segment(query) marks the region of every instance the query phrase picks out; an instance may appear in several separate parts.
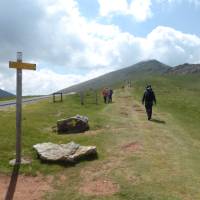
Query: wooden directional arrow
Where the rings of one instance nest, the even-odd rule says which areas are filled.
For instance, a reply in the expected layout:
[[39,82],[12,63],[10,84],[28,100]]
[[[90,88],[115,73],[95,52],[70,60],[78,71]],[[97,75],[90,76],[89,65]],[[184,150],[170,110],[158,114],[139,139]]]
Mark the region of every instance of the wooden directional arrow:
[[36,64],[27,63],[17,62],[9,61],[9,68],[23,69],[32,70],[36,70]]

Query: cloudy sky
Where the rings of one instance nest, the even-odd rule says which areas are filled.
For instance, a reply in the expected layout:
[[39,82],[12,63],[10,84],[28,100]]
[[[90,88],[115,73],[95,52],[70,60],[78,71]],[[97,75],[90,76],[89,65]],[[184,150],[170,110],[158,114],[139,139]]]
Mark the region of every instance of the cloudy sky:
[[166,64],[173,66],[187,62],[192,63],[200,63],[200,30],[199,26],[200,12],[200,0],[33,0],[0,0],[0,88],[15,93],[15,70],[8,68],[8,60],[16,60],[16,51],[23,51],[23,62],[32,62],[37,64],[37,71],[23,71],[23,94],[47,94],[66,87],[95,77],[114,70],[131,65],[143,60],[156,59]]

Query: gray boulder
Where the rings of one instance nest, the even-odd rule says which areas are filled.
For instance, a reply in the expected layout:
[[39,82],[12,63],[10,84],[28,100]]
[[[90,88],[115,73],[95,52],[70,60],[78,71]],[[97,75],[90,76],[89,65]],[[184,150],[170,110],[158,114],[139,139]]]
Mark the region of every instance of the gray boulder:
[[46,161],[52,161],[57,162],[55,161],[68,162],[75,162],[83,158],[89,158],[92,156],[97,155],[96,147],[94,146],[80,146],[80,145],[73,142],[72,142],[65,144],[61,144],[47,143],[43,143],[34,145],[33,147],[37,152],[38,155],[41,160]]
[[88,118],[85,116],[76,115],[76,116],[65,119],[59,120],[57,122],[57,129],[58,133],[79,133],[89,130]]

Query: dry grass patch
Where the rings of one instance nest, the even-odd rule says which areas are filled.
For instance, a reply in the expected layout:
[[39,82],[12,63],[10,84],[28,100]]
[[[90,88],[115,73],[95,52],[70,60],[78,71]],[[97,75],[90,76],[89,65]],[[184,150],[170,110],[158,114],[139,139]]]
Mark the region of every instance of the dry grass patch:
[[127,144],[126,144],[122,146],[121,147],[122,150],[126,152],[134,152],[139,151],[143,149],[143,146],[137,142],[132,142]]
[[111,181],[111,180],[100,178],[102,179],[95,180],[89,181],[91,182],[86,182],[82,183],[81,188],[80,186],[79,192],[85,195],[94,196],[105,196],[112,195],[120,191],[118,190],[120,189],[118,184]]

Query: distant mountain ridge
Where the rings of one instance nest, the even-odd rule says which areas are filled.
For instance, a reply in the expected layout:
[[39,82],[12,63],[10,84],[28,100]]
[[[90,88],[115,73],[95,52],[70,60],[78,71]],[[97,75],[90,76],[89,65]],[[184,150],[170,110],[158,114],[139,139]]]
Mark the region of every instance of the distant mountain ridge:
[[97,89],[105,87],[111,87],[117,84],[117,83],[121,83],[125,81],[126,80],[132,80],[136,79],[143,78],[146,76],[157,75],[182,75],[189,74],[200,73],[200,64],[189,64],[187,63],[173,67],[167,65],[160,62],[156,60],[146,60],[148,61],[143,61],[135,64],[128,67],[123,68],[106,74],[98,77],[79,84],[60,90],[59,92],[67,93],[72,92],[78,92],[82,90],[95,89]]
[[4,90],[0,89],[0,98],[14,97],[15,95],[11,93]]
[[179,65],[175,67],[168,69],[166,73],[169,74],[182,75],[191,74],[200,73],[200,64],[192,64],[184,63],[186,64]]
[[104,87],[112,86],[118,83],[122,82],[126,80],[133,79],[149,75],[160,74],[162,74],[169,70],[171,67],[160,62],[156,60],[147,60],[149,61],[145,61],[137,63],[131,66],[114,71],[101,76],[87,81],[67,88],[60,90],[59,92],[67,93],[72,92],[78,92],[82,90],[93,89],[98,89]]

